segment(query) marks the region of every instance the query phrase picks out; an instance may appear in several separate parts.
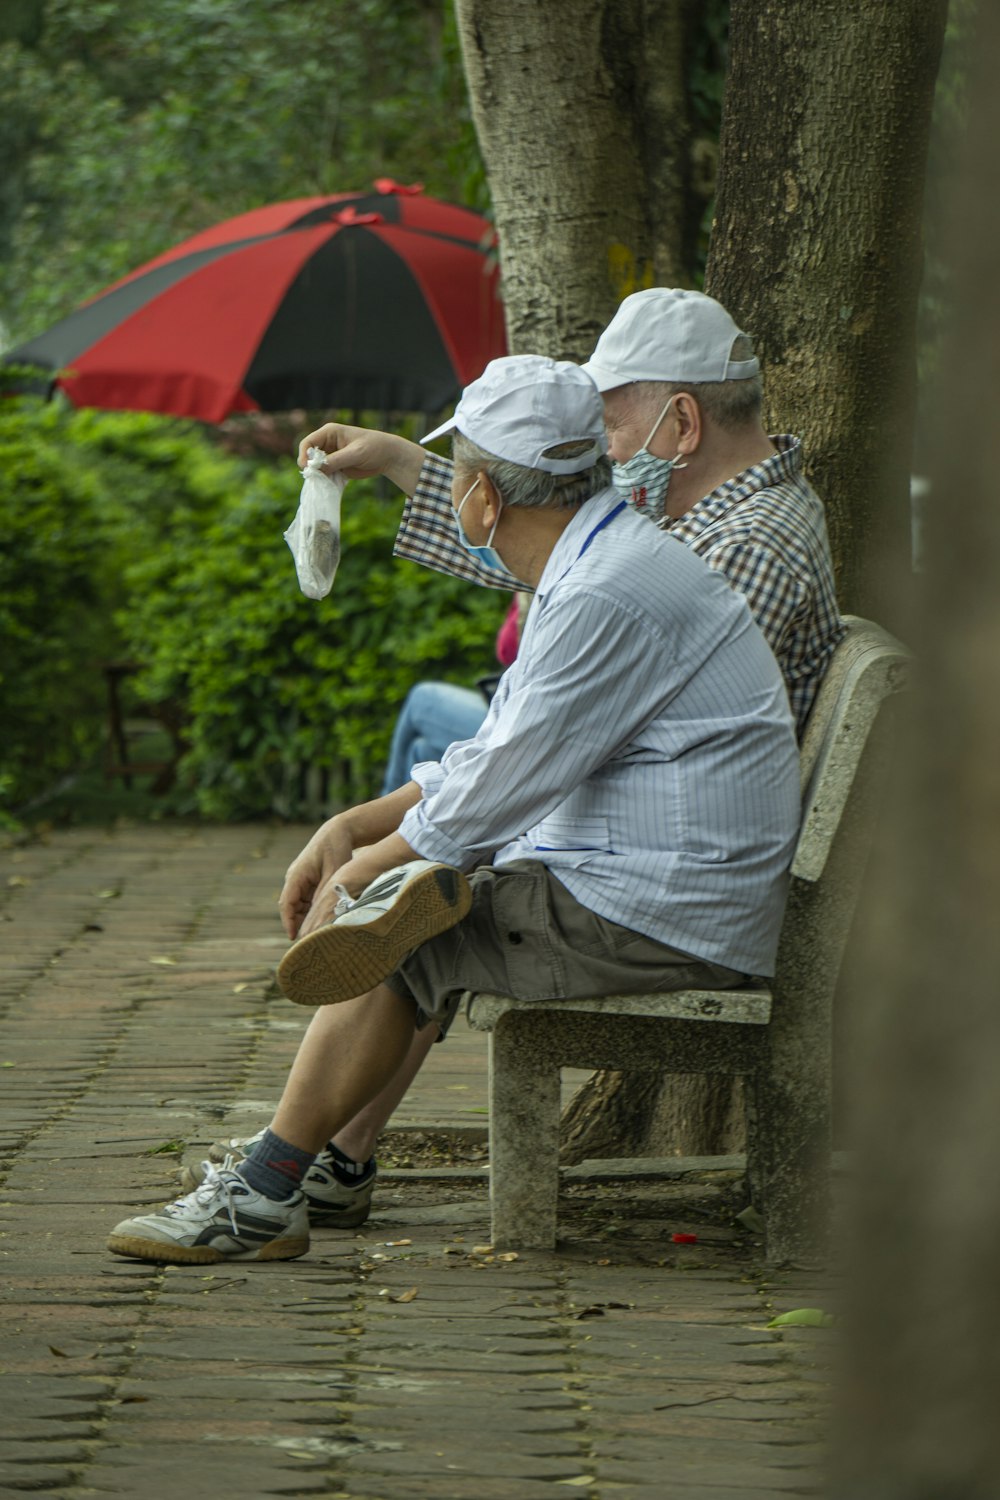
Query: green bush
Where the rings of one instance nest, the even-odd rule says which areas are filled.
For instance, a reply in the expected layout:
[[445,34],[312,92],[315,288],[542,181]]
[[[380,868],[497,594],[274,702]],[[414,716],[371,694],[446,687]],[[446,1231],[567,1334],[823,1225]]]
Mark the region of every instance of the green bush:
[[225,503],[244,467],[213,449],[193,426],[144,415],[74,412],[58,405],[4,397],[0,399],[0,718],[4,727],[0,750],[0,805],[17,806],[48,789],[61,775],[91,760],[101,745],[107,714],[102,664],[122,654],[123,642],[113,616],[123,599],[123,575],[130,559],[161,547],[172,529]]
[[420,678],[444,676],[468,682],[493,664],[493,641],[506,605],[506,595],[469,586],[391,557],[400,506],[377,498],[370,483],[353,483],[346,491],[343,506],[341,559],[332,593],[323,601],[309,601],[298,590],[292,557],[281,535],[297,509],[300,480],[293,465],[260,470],[201,526],[187,525],[166,548],[138,557],[126,570],[129,609],[118,616],[134,656],[147,664],[138,685],[151,699],[176,699],[187,706],[189,751],[183,764],[193,807],[207,816],[227,818],[277,810],[292,816],[302,811],[302,769],[326,768],[329,797],[355,800],[369,796],[378,785],[396,712],[410,686]]
[[96,756],[107,730],[103,662],[125,656],[140,665],[136,686],[147,702],[177,706],[189,746],[171,809],[222,818],[301,809],[300,768],[326,767],[331,796],[357,800],[378,784],[396,711],[414,681],[440,675],[467,682],[489,668],[506,595],[471,587],[391,557],[399,503],[376,498],[371,484],[351,484],[344,500],[343,554],[332,594],[318,604],[301,596],[283,532],[296,511],[300,481],[295,465],[255,466],[226,454],[197,426],[148,415],[78,412],[29,400],[3,399],[0,410],[0,807],[17,808]]
[[106,548],[93,488],[63,467],[60,426],[53,412],[40,414],[21,403],[7,402],[0,428],[0,715],[4,726],[0,750],[0,776],[4,801],[21,802],[92,754],[97,745],[102,682],[92,664],[115,649],[110,610],[100,608],[105,584]]

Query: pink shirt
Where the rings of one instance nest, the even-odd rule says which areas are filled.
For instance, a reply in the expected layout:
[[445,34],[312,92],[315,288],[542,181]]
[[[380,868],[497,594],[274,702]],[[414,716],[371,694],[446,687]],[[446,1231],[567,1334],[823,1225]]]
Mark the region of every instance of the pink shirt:
[[498,660],[503,667],[509,667],[516,659],[518,647],[518,602],[516,595],[501,626],[496,639],[496,653]]

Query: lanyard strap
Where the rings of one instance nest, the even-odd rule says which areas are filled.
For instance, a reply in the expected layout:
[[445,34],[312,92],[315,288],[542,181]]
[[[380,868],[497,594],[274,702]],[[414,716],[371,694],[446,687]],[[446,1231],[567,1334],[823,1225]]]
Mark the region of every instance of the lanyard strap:
[[582,557],[589,547],[598,533],[613,521],[626,507],[627,502],[623,499],[616,507],[595,526],[586,538],[578,554],[577,561]]

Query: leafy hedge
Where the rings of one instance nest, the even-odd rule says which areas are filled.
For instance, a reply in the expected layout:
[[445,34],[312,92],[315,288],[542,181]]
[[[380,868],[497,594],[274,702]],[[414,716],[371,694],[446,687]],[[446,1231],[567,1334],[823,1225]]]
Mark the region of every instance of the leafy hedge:
[[351,484],[345,495],[342,558],[332,594],[318,604],[300,595],[283,533],[298,505],[299,477],[293,463],[255,467],[223,452],[196,426],[135,414],[76,413],[27,401],[3,400],[0,407],[0,802],[15,808],[97,753],[107,719],[101,662],[124,655],[141,664],[136,687],[149,702],[170,702],[182,710],[188,747],[173,808],[221,818],[300,810],[300,767],[328,767],[331,796],[364,797],[377,785],[396,711],[411,683],[430,675],[468,681],[489,667],[506,596],[474,588],[391,558],[399,505],[376,497],[370,484]]
[[19,805],[92,757],[100,745],[106,721],[106,688],[99,666],[125,649],[113,615],[123,596],[123,575],[130,558],[158,546],[169,518],[186,510],[208,510],[222,504],[233,483],[233,464],[202,441],[193,430],[152,417],[72,413],[57,406],[0,397],[0,722],[0,804]]
[[139,683],[151,698],[182,700],[190,711],[188,772],[194,779],[197,808],[210,816],[231,817],[271,808],[293,815],[299,808],[298,772],[304,765],[329,768],[332,795],[363,798],[377,788],[396,712],[410,686],[420,678],[443,675],[469,681],[493,662],[493,640],[504,611],[505,595],[469,587],[390,556],[400,507],[374,498],[370,484],[349,485],[344,498],[341,559],[332,593],[323,601],[307,601],[298,590],[291,556],[281,536],[296,509],[300,479],[290,464],[285,471],[262,470],[198,531],[190,527],[168,548],[137,561],[127,570],[132,609],[127,631],[133,653],[149,665]]

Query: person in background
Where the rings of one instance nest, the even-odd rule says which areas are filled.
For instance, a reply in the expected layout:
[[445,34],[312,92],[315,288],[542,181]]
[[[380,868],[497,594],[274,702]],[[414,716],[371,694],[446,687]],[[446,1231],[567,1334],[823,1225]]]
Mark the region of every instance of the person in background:
[[[386,795],[409,782],[411,766],[421,761],[439,760],[447,748],[455,742],[473,738],[484,720],[499,677],[492,676],[479,679],[474,689],[439,681],[420,682],[411,689],[404,701],[395,725],[380,795]],[[515,595],[496,637],[496,655],[501,668],[509,667],[516,657],[519,631],[520,595]]]

